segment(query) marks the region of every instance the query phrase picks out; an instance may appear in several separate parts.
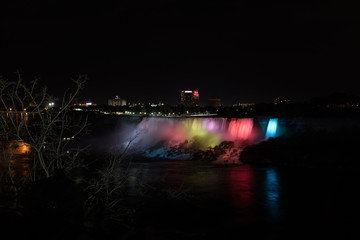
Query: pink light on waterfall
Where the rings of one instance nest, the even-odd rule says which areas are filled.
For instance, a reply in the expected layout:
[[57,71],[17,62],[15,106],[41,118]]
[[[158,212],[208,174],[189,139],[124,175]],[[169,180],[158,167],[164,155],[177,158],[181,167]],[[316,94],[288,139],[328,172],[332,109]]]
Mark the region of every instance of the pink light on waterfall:
[[216,122],[213,120],[208,120],[207,127],[210,131],[211,131],[215,130],[216,126]]

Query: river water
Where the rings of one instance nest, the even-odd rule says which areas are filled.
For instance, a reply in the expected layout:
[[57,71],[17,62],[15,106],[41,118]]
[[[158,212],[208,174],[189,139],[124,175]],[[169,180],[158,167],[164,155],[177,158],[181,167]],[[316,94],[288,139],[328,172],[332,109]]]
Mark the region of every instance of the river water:
[[271,239],[295,239],[337,237],[345,239],[356,232],[359,215],[359,198],[357,194],[359,179],[355,170],[347,169],[325,169],[264,167],[247,165],[233,166],[223,166],[198,163],[190,161],[159,161],[155,162],[137,162],[132,164],[131,171],[140,170],[151,186],[151,180],[157,186],[163,188],[169,187],[182,191],[190,196],[189,205],[175,206],[168,206],[160,204],[149,211],[148,215],[156,215],[146,222],[148,229],[153,229],[146,235],[157,236],[166,236],[165,232],[182,232],[180,238],[198,239],[199,238],[218,237],[222,239],[229,239],[235,234],[236,238],[251,239],[257,239],[264,237]]

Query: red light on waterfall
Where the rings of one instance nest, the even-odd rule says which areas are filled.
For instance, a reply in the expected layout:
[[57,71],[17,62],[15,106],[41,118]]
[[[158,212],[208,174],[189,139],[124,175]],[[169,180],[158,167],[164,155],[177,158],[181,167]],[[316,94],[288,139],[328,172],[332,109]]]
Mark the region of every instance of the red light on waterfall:
[[199,96],[199,95],[198,91],[194,91],[194,96]]
[[232,137],[236,138],[239,126],[239,123],[238,125],[237,120],[231,120],[230,125],[229,123],[229,128],[228,128],[230,133]]
[[252,132],[253,126],[253,120],[251,119],[232,119],[229,126],[229,131],[232,137],[233,137],[236,139],[242,139],[246,140],[246,139],[250,138]]
[[248,139],[251,135],[252,130],[253,126],[253,120],[251,119],[242,119],[241,122],[241,124],[239,128],[238,137],[244,139]]

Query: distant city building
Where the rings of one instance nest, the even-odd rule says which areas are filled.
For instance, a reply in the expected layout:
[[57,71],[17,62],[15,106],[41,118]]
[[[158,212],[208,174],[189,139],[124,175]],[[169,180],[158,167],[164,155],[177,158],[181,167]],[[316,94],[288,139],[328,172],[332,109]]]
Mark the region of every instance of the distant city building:
[[287,104],[291,103],[291,100],[289,99],[283,99],[278,97],[276,98],[275,98],[273,103],[276,105],[279,104]]
[[221,99],[217,98],[212,98],[208,99],[208,106],[213,107],[220,107],[221,105]]
[[194,91],[192,101],[192,106],[198,106],[196,107],[200,106],[200,97],[198,91]]
[[126,100],[124,99],[122,99],[117,96],[116,95],[115,99],[109,99],[108,101],[108,105],[111,106],[125,106],[126,104]]
[[234,104],[233,106],[238,107],[238,106],[243,107],[250,107],[255,105],[255,103],[236,103],[238,104]]
[[196,91],[188,90],[184,90],[182,91],[181,92],[181,104],[185,106],[192,107],[200,106],[200,97],[199,92],[195,90]]
[[185,106],[191,106],[191,102],[193,95],[193,91],[189,90],[184,90],[182,91],[181,92],[181,104]]
[[163,106],[166,104],[162,103],[150,103],[148,104],[152,107],[156,107]]
[[98,105],[91,102],[92,101],[88,101],[84,103],[74,104],[74,106],[82,106],[85,107],[94,106]]

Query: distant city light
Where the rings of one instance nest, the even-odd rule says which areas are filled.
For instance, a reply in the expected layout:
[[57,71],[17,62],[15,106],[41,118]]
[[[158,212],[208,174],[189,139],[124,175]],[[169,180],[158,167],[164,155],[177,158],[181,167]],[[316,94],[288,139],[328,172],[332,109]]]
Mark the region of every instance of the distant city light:
[[184,90],[182,91],[181,92],[181,104],[184,106],[193,107],[200,106],[200,98],[199,93],[196,89],[195,91],[189,90]]

